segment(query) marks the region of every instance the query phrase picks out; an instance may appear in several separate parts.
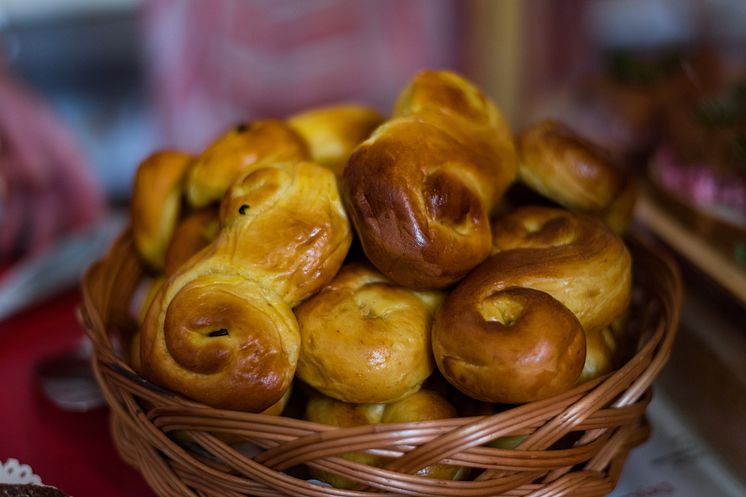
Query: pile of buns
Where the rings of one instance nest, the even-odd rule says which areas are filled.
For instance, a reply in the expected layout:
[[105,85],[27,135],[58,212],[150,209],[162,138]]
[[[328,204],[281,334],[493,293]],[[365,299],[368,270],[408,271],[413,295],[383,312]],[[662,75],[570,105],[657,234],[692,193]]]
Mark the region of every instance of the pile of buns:
[[[152,272],[150,288],[141,305],[140,328],[129,345],[130,365],[151,382],[216,408],[280,415],[293,391],[303,392],[307,401],[303,416],[313,421],[342,426],[451,417],[465,413],[460,402],[493,406],[535,401],[559,394],[584,381],[609,372],[617,363],[623,328],[618,325],[630,302],[631,258],[621,237],[630,220],[635,188],[625,173],[614,166],[603,151],[558,122],[540,122],[514,137],[497,108],[479,89],[459,75],[446,71],[425,71],[416,75],[402,91],[389,117],[360,105],[340,105],[310,110],[284,120],[268,119],[235,126],[194,157],[177,151],[157,152],[142,163],[136,173],[132,202],[132,233],[138,252]],[[460,468],[440,467],[423,472],[444,478],[461,478]],[[364,462],[385,466],[384,457]]]

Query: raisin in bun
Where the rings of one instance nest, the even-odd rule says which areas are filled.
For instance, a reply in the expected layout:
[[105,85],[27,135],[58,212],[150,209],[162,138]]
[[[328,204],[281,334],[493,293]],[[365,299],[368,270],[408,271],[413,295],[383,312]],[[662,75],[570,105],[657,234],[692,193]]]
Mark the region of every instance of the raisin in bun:
[[301,332],[301,351],[297,374],[300,379],[326,395],[345,402],[360,403],[378,403],[395,401],[416,392],[434,368],[430,340],[430,328],[434,309],[440,301],[440,295],[433,292],[417,292],[397,285],[369,266],[360,264],[345,265],[333,280],[317,294],[295,309]]
[[516,156],[511,132],[493,103],[468,81],[448,71],[425,71],[416,76],[398,98],[392,118],[379,127],[351,155],[343,175],[345,202],[365,253],[376,268],[396,283],[412,288],[427,289],[446,287],[462,277],[489,255],[491,242],[489,215],[516,174]]
[[434,353],[439,370],[454,386],[469,396],[486,402],[505,403],[522,403],[549,397],[565,391],[575,385],[582,371],[586,357],[586,333],[605,327],[624,312],[628,304],[631,284],[631,260],[624,243],[598,219],[560,209],[526,207],[511,212],[497,219],[494,230],[495,253],[465,278],[446,298],[435,317],[432,335]]

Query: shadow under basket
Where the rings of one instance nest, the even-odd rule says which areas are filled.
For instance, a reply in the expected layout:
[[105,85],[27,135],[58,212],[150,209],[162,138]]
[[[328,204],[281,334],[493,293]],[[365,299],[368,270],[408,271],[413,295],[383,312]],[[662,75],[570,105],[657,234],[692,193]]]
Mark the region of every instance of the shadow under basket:
[[[643,414],[651,398],[650,387],[668,358],[676,331],[682,296],[681,280],[676,264],[655,245],[637,236],[627,241],[634,259],[634,292],[627,325],[633,328],[640,341],[630,359],[614,372],[581,385],[561,395],[541,401],[516,406],[493,415],[393,424],[384,424],[341,429],[291,418],[213,409],[157,387],[135,373],[117,350],[135,326],[129,311],[133,296],[145,272],[135,253],[129,233],[124,232],[115,243],[106,257],[90,266],[82,282],[83,300],[80,316],[93,343],[93,368],[111,412],[112,436],[123,459],[137,468],[159,496],[343,496],[388,495],[431,496],[571,496],[575,497],[607,495],[616,484],[629,451],[646,439],[650,431]],[[333,489],[307,481],[302,469],[310,467],[335,473],[361,483],[358,490]],[[471,481],[438,480],[417,475],[419,469],[438,462],[470,467]],[[368,466],[338,457],[348,451],[365,451],[396,458],[386,469]],[[484,445],[497,438],[512,435],[529,435],[514,449],[501,449]],[[239,441],[256,449],[249,453],[226,440]]]

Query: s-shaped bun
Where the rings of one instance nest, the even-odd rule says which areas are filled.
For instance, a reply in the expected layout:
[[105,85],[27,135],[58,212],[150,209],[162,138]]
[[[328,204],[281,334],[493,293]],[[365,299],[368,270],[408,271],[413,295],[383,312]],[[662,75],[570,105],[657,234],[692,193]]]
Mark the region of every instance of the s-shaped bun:
[[344,197],[349,213],[368,259],[389,279],[404,286],[421,289],[445,287],[461,278],[490,254],[491,235],[488,216],[516,174],[516,155],[510,131],[495,106],[471,83],[448,71],[425,71],[416,76],[398,99],[393,118],[385,122],[352,153],[344,172]]
[[468,396],[487,402],[518,403],[538,400],[562,393],[577,383],[586,359],[586,334],[604,328],[625,311],[629,301],[631,282],[631,259],[623,242],[600,221],[591,217],[559,209],[526,207],[513,211],[497,220],[495,226],[495,253],[465,278],[447,297],[435,317],[432,338],[436,364],[447,380]]

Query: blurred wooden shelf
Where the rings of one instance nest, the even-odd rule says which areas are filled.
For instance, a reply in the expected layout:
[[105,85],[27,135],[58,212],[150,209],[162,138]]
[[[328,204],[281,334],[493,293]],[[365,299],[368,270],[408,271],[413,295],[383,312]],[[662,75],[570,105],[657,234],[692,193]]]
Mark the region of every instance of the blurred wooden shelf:
[[[746,306],[746,269],[740,266],[722,251],[708,241],[706,236],[691,229],[659,203],[649,191],[643,190],[636,205],[635,216],[637,221],[655,234],[675,251],[701,270]],[[746,238],[742,241],[746,244]]]

